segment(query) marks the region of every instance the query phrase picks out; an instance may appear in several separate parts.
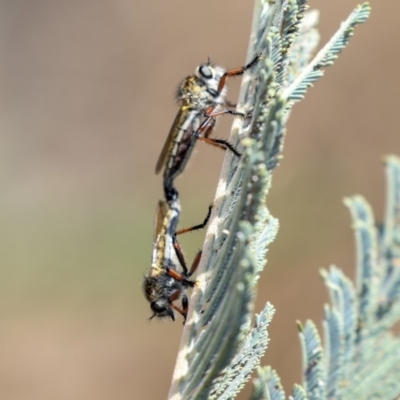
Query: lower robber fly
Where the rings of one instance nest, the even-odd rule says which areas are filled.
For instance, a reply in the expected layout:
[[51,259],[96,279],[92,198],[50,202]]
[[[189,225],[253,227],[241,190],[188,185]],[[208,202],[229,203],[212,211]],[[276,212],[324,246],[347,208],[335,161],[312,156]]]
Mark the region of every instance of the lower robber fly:
[[237,156],[242,156],[230,143],[224,140],[214,139],[209,137],[215,125],[217,116],[228,114],[246,117],[243,113],[230,109],[220,109],[221,105],[230,107],[225,99],[226,95],[225,81],[228,77],[241,75],[260,60],[261,55],[257,55],[250,63],[245,66],[225,71],[222,67],[212,65],[210,60],[206,63],[199,66],[194,75],[189,76],[182,81],[177,90],[177,98],[180,103],[180,108],[171,128],[158,160],[156,167],[157,175],[164,167],[164,190],[167,201],[177,198],[177,192],[173,185],[173,181],[184,169],[197,140],[205,142],[223,149],[227,149]]
[[[201,224],[180,230],[176,230],[180,213],[180,208],[179,199],[168,202],[159,201],[156,214],[152,261],[150,272],[145,277],[143,283],[144,295],[149,302],[153,314],[150,319],[156,317],[161,318],[168,317],[175,321],[174,310],[181,314],[186,321],[188,306],[188,301],[186,293],[186,289],[194,286],[196,282],[189,279],[195,271],[200,261],[201,255],[201,251],[198,252],[191,266],[190,270],[188,270],[181,248],[177,240],[177,235],[204,228],[210,218],[212,206],[210,206],[206,217]],[[174,304],[177,299],[181,299],[181,307]]]

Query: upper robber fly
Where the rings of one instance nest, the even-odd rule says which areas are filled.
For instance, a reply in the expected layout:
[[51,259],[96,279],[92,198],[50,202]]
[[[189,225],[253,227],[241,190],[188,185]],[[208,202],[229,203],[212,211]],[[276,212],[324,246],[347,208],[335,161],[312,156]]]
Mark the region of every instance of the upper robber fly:
[[[202,224],[197,225],[176,231],[180,213],[179,199],[168,202],[159,201],[156,214],[152,261],[150,272],[145,277],[143,283],[143,288],[146,299],[150,302],[150,306],[153,312],[151,319],[156,316],[160,318],[169,317],[173,320],[175,320],[173,309],[178,312],[186,319],[188,304],[188,300],[185,292],[188,287],[193,287],[195,283],[189,279],[196,269],[199,263],[201,255],[201,251],[197,254],[189,271],[188,271],[184,257],[176,236],[180,234],[204,228],[209,220],[212,206],[210,206],[206,217]],[[182,307],[177,306],[173,303],[180,298]]]
[[230,149],[237,157],[241,155],[230,143],[224,140],[209,138],[216,121],[217,116],[225,114],[237,115],[245,117],[243,113],[229,109],[220,109],[221,106],[228,106],[225,99],[226,93],[225,82],[228,77],[241,75],[259,61],[261,56],[257,55],[250,63],[243,67],[232,69],[227,71],[221,67],[212,65],[210,60],[206,63],[199,66],[194,75],[189,76],[182,81],[177,90],[177,98],[180,103],[180,109],[174,121],[157,163],[156,168],[157,175],[164,167],[164,190],[167,201],[173,199],[177,196],[177,192],[173,185],[174,180],[184,169],[193,149],[196,140],[200,140],[223,149]]

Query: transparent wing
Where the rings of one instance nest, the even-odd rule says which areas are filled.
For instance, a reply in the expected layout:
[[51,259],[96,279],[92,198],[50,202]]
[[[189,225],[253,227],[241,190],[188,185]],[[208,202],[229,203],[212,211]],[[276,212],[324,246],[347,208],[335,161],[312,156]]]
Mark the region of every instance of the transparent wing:
[[171,152],[172,148],[174,144],[174,141],[179,132],[179,128],[182,124],[182,121],[184,121],[187,113],[183,107],[177,114],[169,133],[157,162],[155,172],[157,175],[163,169],[166,164]]
[[162,200],[159,200],[157,207],[154,224],[153,243],[155,243],[162,230],[164,226],[164,220],[168,211],[168,206],[166,202]]

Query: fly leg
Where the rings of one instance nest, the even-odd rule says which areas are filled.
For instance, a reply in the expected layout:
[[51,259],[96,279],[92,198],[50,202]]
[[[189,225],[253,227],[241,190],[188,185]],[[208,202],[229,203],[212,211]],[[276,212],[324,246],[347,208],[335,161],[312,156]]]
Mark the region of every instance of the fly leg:
[[[180,294],[180,292],[179,291],[175,291],[169,298],[168,300],[172,309],[173,309],[182,315],[184,319],[184,322],[182,323],[185,323],[187,314],[187,306],[182,308],[182,309],[174,304],[173,305],[173,301],[177,300]],[[187,298],[186,295],[183,295],[186,300],[187,302]],[[171,316],[174,322],[173,312]],[[182,300],[182,305],[183,303],[183,298]]]
[[[182,296],[182,307],[183,313],[180,314],[182,314],[184,318],[184,322],[183,322],[185,325],[189,304],[188,299],[186,294],[185,292]],[[200,261],[202,252],[200,251],[199,251],[196,256],[189,271],[188,276],[189,277],[194,273],[198,266]]]
[[[185,259],[184,258],[182,250],[177,240],[177,235],[197,230],[202,229],[206,226],[210,218],[213,205],[210,205],[206,216],[203,222],[197,225],[196,225],[176,231],[172,238],[174,248],[178,259],[181,265],[183,271],[183,275],[173,269],[167,269],[167,273],[172,277],[182,282],[191,287],[194,287],[195,282],[188,279],[196,270],[200,262],[202,252],[200,250],[195,257],[191,266],[190,270],[188,271]],[[178,298],[173,293],[169,300],[171,307],[182,315],[185,323],[189,304],[187,296],[184,292],[182,295],[182,310],[171,302]]]
[[[210,218],[213,205],[209,205],[208,212],[204,220],[201,224],[195,225],[191,227],[181,229],[175,232],[172,238],[173,245],[178,259],[181,265],[183,272],[184,277],[190,277],[192,274],[193,264],[189,273],[183,254],[182,250],[177,239],[177,235],[197,230],[202,229],[206,226]],[[191,286],[193,286],[193,282],[186,280],[186,283],[191,283]],[[197,259],[197,255],[195,259]],[[176,271],[173,272],[177,273]]]
[[242,75],[245,71],[249,69],[254,65],[262,58],[260,53],[251,61],[251,62],[244,66],[229,70],[224,73],[221,78],[218,85],[218,92],[220,93],[224,87],[227,78],[233,76],[237,76]]
[[229,150],[238,157],[240,157],[241,153],[237,151],[235,147],[227,141],[222,139],[217,139],[209,138],[210,135],[216,122],[216,116],[227,114],[245,116],[244,114],[233,110],[225,110],[212,113],[212,109],[207,110],[205,114],[206,118],[202,123],[198,129],[195,134],[197,139],[204,142],[224,150],[228,149]]

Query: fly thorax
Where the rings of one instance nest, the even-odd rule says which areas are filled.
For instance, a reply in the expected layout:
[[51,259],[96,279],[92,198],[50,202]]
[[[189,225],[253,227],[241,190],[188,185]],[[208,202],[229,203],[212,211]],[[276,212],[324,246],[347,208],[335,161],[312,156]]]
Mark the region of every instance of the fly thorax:
[[177,100],[181,102],[188,107],[190,107],[197,97],[198,98],[199,94],[202,90],[201,85],[202,87],[202,83],[198,77],[193,75],[194,76],[189,76],[182,81],[178,87],[176,94]]

